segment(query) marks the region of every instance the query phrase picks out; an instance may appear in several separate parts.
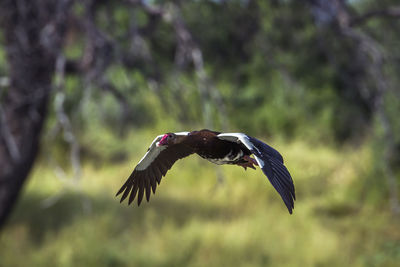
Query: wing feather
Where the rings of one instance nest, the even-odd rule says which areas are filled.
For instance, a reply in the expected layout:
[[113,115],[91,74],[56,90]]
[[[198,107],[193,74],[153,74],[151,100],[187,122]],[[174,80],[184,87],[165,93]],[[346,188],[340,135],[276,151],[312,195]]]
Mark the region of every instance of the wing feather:
[[156,166],[153,168],[152,169],[155,173],[155,177],[157,184],[160,184],[161,179],[162,175],[162,174],[158,166]]
[[132,186],[132,180],[130,180],[128,179],[126,183],[124,185],[120,190],[118,194],[122,192],[124,189],[125,191],[122,196],[120,202],[121,202],[128,196],[130,189]]
[[148,201],[150,200],[151,190],[150,179],[144,179],[145,183],[145,187],[146,199]]
[[243,144],[254,155],[256,160],[263,172],[267,177],[275,189],[280,195],[288,209],[291,214],[294,207],[295,191],[293,181],[289,172],[284,165],[283,158],[279,152],[270,146],[257,139],[242,133],[224,133],[217,136],[219,139]]
[[149,176],[150,180],[150,184],[153,191],[153,194],[155,194],[155,192],[157,184],[156,179],[156,175],[154,169],[155,168],[149,168],[149,172],[150,174]]
[[[132,189],[132,191],[130,195],[128,204],[132,203],[137,193],[138,189],[138,183],[134,183],[134,185]],[[131,191],[129,190],[125,190],[129,193]]]
[[144,192],[144,183],[143,174],[142,176],[141,174],[140,179],[138,179],[138,189],[139,187],[138,196],[138,202],[137,200],[138,206],[141,204],[143,198]]
[[[139,162],[127,180],[117,193],[116,196],[122,193],[121,202],[129,196],[129,204],[134,201],[135,197],[137,196],[138,207],[141,204],[144,194],[146,195],[146,200],[149,201],[152,190],[154,194],[158,183],[159,185],[162,178],[173,165],[176,161],[193,153],[192,149],[184,145],[180,144],[159,147],[155,144],[162,138],[162,134],[154,139],[151,145],[143,158]],[[188,135],[186,131],[181,133],[176,133],[176,135]]]

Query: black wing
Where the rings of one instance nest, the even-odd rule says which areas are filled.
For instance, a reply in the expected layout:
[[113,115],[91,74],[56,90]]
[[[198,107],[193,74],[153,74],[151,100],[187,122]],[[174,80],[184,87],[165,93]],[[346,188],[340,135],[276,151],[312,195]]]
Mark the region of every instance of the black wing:
[[238,143],[241,143],[248,148],[255,157],[260,167],[271,183],[280,195],[288,209],[289,213],[291,214],[294,207],[295,191],[293,181],[289,172],[285,166],[284,167],[283,159],[279,152],[270,146],[257,139],[241,133],[225,133],[218,135],[218,138]]
[[[138,196],[138,207],[142,201],[144,193],[146,193],[146,199],[149,201],[152,189],[154,195],[158,183],[160,184],[161,179],[173,165],[178,160],[188,156],[193,153],[189,148],[183,145],[179,144],[166,147],[158,148],[155,144],[157,137],[149,149],[149,150],[133,171],[125,183],[120,189],[116,195],[117,196],[123,192],[120,202],[122,202],[130,193],[128,205],[135,199],[136,195]],[[147,163],[146,164],[143,169],[143,162]]]

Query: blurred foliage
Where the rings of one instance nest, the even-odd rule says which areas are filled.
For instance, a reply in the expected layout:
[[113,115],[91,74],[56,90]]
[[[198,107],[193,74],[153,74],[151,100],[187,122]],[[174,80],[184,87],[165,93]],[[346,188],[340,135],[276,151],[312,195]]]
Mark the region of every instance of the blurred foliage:
[[[65,266],[342,266],[396,266],[400,260],[400,242],[399,221],[391,216],[387,208],[388,190],[382,165],[385,137],[382,126],[373,110],[374,91],[370,75],[354,56],[360,53],[352,40],[339,38],[336,27],[317,23],[309,6],[302,1],[180,1],[182,16],[203,54],[205,71],[213,90],[218,90],[225,106],[225,118],[219,114],[218,104],[208,95],[205,100],[199,89],[199,80],[192,62],[176,67],[177,41],[173,27],[163,19],[142,41],[143,50],[132,59],[120,57],[128,62],[113,61],[103,74],[118,91],[129,105],[128,113],[114,96],[86,78],[76,74],[66,75],[64,108],[72,122],[74,133],[79,140],[83,173],[81,181],[55,178],[54,169],[63,168],[69,178],[69,146],[62,134],[54,109],[56,94],[52,99],[43,142],[40,165],[36,169],[16,210],[0,239],[0,266]],[[226,178],[224,186],[214,185],[215,170],[209,163],[196,159],[188,159],[173,168],[150,203],[137,208],[123,207],[112,197],[154,137],[165,132],[201,129],[207,127],[217,130],[240,131],[262,138],[282,152],[294,179],[298,196],[293,217],[288,215],[276,193],[267,183],[261,172],[245,172],[232,166],[222,167]],[[374,18],[355,31],[368,33],[379,45],[385,56],[383,69],[390,90],[385,96],[385,109],[393,128],[394,148],[390,163],[399,182],[400,120],[399,84],[400,60],[400,20]],[[140,9],[128,8],[116,1],[109,5],[101,5],[97,12],[96,23],[122,49],[135,52],[138,46],[125,36],[132,26],[144,27],[152,18]],[[72,60],[82,57],[85,47],[85,37],[80,29],[71,29],[64,48],[66,57]],[[383,8],[397,1],[348,1],[353,10],[361,13],[372,8]],[[0,76],[6,76],[7,70],[4,48],[0,46]],[[205,125],[204,106],[211,110],[212,125]],[[84,14],[84,4],[76,2],[73,10],[77,16]],[[23,251],[24,257],[16,256],[17,251]],[[144,1],[152,4],[164,1]]]
[[[297,1],[248,1],[202,1],[186,1],[181,4],[183,17],[203,53],[206,71],[216,89],[222,93],[227,112],[227,117],[230,128],[248,131],[254,135],[283,136],[290,139],[299,136],[311,140],[344,142],[367,137],[373,120],[371,97],[374,93],[368,84],[360,85],[359,80],[368,80],[363,68],[356,66],[351,57],[356,54],[356,46],[348,39],[339,37],[333,28],[322,25],[317,25],[310,13],[309,6]],[[157,109],[179,123],[194,127],[202,124],[202,102],[193,68],[189,65],[184,70],[175,68],[173,56],[176,49],[175,33],[169,23],[159,23],[150,36],[143,37],[145,51],[151,54],[151,63],[143,61],[147,54],[134,46],[131,39],[125,37],[133,20],[136,28],[146,24],[150,18],[139,9],[127,9],[122,5],[115,4],[99,8],[97,16],[99,26],[118,43],[118,47],[138,50],[138,55],[130,69],[116,61],[104,74],[124,96],[132,109],[128,117],[121,119],[121,112],[117,102],[102,99],[109,92],[88,89],[84,81],[69,81],[75,77],[70,75],[66,82],[68,97],[68,111],[81,120],[83,125],[99,116],[103,126],[124,127],[130,125],[135,127],[152,126],[158,122]],[[394,61],[398,58],[396,29],[400,27],[398,20],[390,20],[391,27],[386,26],[390,22],[373,20],[368,30],[381,45],[384,52],[389,55],[385,69],[390,75],[392,85],[396,83],[400,65]],[[71,32],[68,44],[65,48],[68,55],[73,59],[83,51],[82,40],[77,32]],[[399,109],[395,104],[390,104],[387,111],[395,115]],[[366,1],[357,1],[354,8],[368,6]],[[97,115],[85,111],[90,103],[94,104],[93,110]],[[366,96],[361,95],[360,86],[366,86]],[[154,84],[147,78],[154,76],[159,76]],[[110,15],[114,26],[107,19]]]

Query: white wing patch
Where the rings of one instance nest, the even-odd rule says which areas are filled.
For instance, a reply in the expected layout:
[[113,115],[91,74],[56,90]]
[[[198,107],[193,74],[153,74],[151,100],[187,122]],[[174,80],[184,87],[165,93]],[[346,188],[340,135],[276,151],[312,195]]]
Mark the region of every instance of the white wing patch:
[[[246,134],[240,133],[223,133],[216,136],[220,139],[238,143],[241,143],[246,146],[247,149],[252,150],[256,150],[259,152],[260,152],[257,147],[254,146],[249,140]],[[255,155],[254,155],[257,162],[261,168],[263,168],[265,164],[264,161]]]
[[135,169],[141,171],[141,170],[145,170],[154,160],[160,153],[163,150],[167,148],[164,146],[157,146],[158,141],[160,141],[163,136],[164,135],[158,135],[153,141],[145,155],[142,158],[137,165]]
[[[167,148],[166,146],[158,146],[158,144],[161,139],[164,135],[158,135],[153,141],[145,155],[142,158],[137,165],[135,169],[139,171],[145,170],[157,157],[161,152]],[[185,136],[189,134],[189,132],[178,132],[173,134],[176,134],[174,135]]]
[[173,134],[177,135],[184,136],[185,136],[189,134],[191,132],[178,132]]

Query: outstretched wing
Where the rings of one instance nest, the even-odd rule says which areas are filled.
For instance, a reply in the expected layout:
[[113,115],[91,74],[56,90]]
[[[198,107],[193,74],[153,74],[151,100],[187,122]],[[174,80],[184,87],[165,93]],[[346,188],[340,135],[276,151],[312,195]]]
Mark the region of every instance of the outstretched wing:
[[294,185],[290,174],[285,166],[284,167],[283,159],[279,152],[270,146],[257,139],[242,133],[224,133],[217,136],[220,139],[243,144],[255,157],[256,161],[275,189],[277,190],[291,214],[294,207],[295,193]]
[[[161,141],[162,135],[155,138],[144,157],[139,162],[127,180],[115,196],[117,196],[123,192],[120,202],[122,202],[130,193],[128,205],[135,199],[136,195],[138,196],[138,206],[139,206],[143,198],[145,192],[147,201],[149,201],[152,189],[154,195],[157,186],[160,182],[163,175],[164,177],[168,171],[176,161],[193,153],[189,147],[179,144],[168,146],[157,146],[157,142]],[[182,133],[176,133],[176,135],[188,135],[184,132]]]

